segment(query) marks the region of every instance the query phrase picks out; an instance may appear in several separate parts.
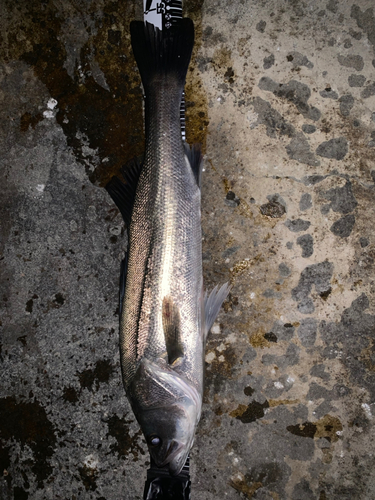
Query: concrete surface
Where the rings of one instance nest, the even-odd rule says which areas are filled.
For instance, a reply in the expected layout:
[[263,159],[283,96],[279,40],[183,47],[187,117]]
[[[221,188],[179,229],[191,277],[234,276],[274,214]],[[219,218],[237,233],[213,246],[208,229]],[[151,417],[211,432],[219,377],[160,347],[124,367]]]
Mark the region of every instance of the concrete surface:
[[[192,454],[193,499],[322,500],[375,499],[374,419],[375,409],[375,290],[374,285],[375,221],[375,10],[372,0],[329,1],[194,0],[186,3],[186,13],[196,22],[197,40],[187,84],[188,140],[203,142],[205,155],[202,214],[204,245],[204,275],[207,288],[230,279],[233,289],[208,340],[205,405]],[[141,499],[148,457],[143,440],[123,392],[119,366],[117,293],[120,262],[127,244],[121,217],[102,187],[121,165],[143,150],[142,94],[129,43],[129,20],[141,17],[140,5],[118,0],[84,0],[2,1],[0,5],[1,67],[0,79],[1,175],[1,313],[0,498],[6,500],[92,499]]]

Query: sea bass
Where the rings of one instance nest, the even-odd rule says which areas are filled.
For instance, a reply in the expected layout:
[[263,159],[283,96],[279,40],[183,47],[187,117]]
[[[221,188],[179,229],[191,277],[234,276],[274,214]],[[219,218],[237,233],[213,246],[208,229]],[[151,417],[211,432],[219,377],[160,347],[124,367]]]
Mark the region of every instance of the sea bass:
[[184,465],[193,442],[201,411],[203,390],[204,352],[207,335],[229,290],[228,284],[213,290],[209,296],[203,293],[200,198],[200,183],[202,160],[199,146],[190,147],[182,141],[180,123],[180,105],[187,71],[194,42],[194,25],[190,19],[185,18],[167,32],[160,31],[151,24],[133,21],[130,26],[133,51],[139,68],[145,95],[145,117],[146,147],[142,165],[136,161],[122,171],[124,183],[114,176],[107,186],[107,190],[121,211],[128,230],[128,252],[123,262],[120,283],[120,351],[123,381],[127,396],[145,437],[151,456],[158,467],[169,466],[170,474],[177,475]]

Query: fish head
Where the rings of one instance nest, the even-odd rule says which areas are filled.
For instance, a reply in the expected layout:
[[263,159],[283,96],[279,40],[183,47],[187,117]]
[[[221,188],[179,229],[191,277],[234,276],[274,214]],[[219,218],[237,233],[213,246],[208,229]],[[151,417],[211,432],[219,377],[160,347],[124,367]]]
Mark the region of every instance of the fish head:
[[197,390],[184,378],[166,365],[162,366],[147,360],[143,360],[140,365],[129,389],[128,394],[135,414],[146,440],[150,454],[158,467],[168,466],[171,475],[178,475],[186,461],[189,452],[193,444],[195,432],[200,416],[202,399]]

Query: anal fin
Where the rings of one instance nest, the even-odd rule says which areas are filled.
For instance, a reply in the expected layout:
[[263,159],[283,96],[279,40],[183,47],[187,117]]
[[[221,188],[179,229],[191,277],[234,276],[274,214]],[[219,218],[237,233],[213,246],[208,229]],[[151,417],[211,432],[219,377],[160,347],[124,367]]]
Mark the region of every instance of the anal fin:
[[179,358],[183,357],[184,351],[181,339],[180,319],[180,315],[178,307],[173,301],[172,297],[168,296],[165,296],[162,305],[162,320],[168,359],[168,364],[171,365]]

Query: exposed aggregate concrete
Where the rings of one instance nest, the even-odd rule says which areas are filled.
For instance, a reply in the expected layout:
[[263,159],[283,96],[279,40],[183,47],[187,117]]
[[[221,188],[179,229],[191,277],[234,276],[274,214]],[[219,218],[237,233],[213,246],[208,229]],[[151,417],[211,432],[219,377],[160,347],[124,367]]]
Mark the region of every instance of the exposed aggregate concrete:
[[[375,409],[375,238],[374,234],[375,206],[375,7],[370,0],[267,1],[186,1],[185,11],[196,24],[196,44],[186,86],[187,130],[188,142],[202,142],[205,158],[202,193],[203,262],[206,288],[229,281],[233,286],[207,342],[204,407],[191,457],[192,499],[321,500],[375,499],[374,413]],[[130,48],[129,21],[142,16],[140,4],[116,0],[23,2],[17,0],[0,5],[1,62],[0,75],[1,235],[0,442],[0,498],[6,500],[110,500],[142,498],[149,455],[122,388],[118,347],[118,283],[120,262],[128,245],[122,219],[103,187],[122,164],[143,151],[142,90]]]

